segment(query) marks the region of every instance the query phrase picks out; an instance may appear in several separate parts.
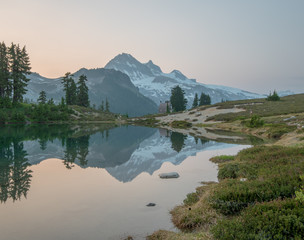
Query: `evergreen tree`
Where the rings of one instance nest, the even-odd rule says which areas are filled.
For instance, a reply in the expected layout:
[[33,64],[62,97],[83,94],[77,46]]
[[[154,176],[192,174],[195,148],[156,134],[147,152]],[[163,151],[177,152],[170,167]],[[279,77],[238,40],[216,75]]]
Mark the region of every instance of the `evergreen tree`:
[[271,92],[267,98],[268,101],[279,101],[280,99],[280,98],[276,91],[274,90],[272,95]]
[[192,108],[194,108],[198,106],[198,97],[197,93],[195,93],[194,102],[193,100]]
[[171,90],[171,95],[170,100],[172,107],[172,108],[174,112],[186,110],[187,100],[184,96],[184,92],[178,85]]
[[65,107],[65,100],[62,96],[61,101],[60,105],[62,109],[63,108]]
[[10,73],[9,62],[8,49],[3,41],[1,44],[0,42],[0,97],[3,98],[9,98],[11,95],[11,90],[12,88],[10,80]]
[[90,105],[88,92],[88,88],[86,84],[87,78],[85,75],[81,75],[77,84],[77,105],[85,107],[89,107]]
[[47,104],[50,105],[55,105],[53,98],[52,98],[48,100]]
[[64,87],[65,95],[65,101],[67,105],[75,105],[77,100],[77,96],[76,94],[77,88],[74,80],[70,72],[67,72],[64,77],[62,77],[61,81]]
[[11,76],[10,77],[12,80],[13,102],[14,103],[22,102],[23,100],[23,95],[27,92],[26,87],[29,80],[26,76],[26,75],[30,74],[30,69],[31,69],[28,55],[24,46],[21,50],[20,45],[15,45],[13,42],[8,50],[9,52],[9,59]]
[[104,103],[103,99],[102,102],[99,108],[100,111],[103,112],[105,111]]
[[45,104],[47,100],[46,97],[46,92],[45,91],[41,91],[39,95],[39,97],[37,101],[39,102],[37,103],[44,104]]
[[166,104],[166,113],[170,113],[170,107],[168,101]]
[[210,105],[211,103],[211,99],[209,95],[202,93],[201,94],[199,102],[199,106],[206,105]]
[[110,108],[109,103],[106,97],[105,110],[105,112],[110,112]]
[[76,105],[77,103],[77,87],[75,82],[74,79],[71,78],[70,88],[69,95],[70,99],[69,97],[70,102],[66,104],[71,105]]

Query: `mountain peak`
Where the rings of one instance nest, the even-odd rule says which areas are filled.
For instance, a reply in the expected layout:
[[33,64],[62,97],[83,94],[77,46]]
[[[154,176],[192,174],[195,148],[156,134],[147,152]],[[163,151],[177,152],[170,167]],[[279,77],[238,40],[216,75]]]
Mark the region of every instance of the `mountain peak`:
[[123,53],[119,54],[110,61],[114,61],[112,60],[116,61],[120,61],[118,62],[125,61],[137,61],[131,54],[127,53]]
[[153,76],[152,70],[147,66],[146,65],[141,63],[137,60],[130,54],[124,53],[122,53],[113,58],[110,62],[106,64],[105,68],[108,69],[114,69],[122,72],[126,74],[132,79],[140,79],[144,77],[149,77]]
[[186,80],[188,78],[186,76],[182,74],[179,70],[174,70],[169,74],[171,74],[177,78],[182,80]]
[[152,60],[149,60],[145,65],[151,70],[153,74],[158,75],[162,73],[162,72],[161,68],[153,63]]

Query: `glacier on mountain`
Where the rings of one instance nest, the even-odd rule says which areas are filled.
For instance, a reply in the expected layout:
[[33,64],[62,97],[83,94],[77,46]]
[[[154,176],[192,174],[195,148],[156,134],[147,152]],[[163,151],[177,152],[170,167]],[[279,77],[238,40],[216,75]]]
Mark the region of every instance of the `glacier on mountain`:
[[155,65],[151,60],[146,63],[141,63],[129,54],[123,53],[118,55],[107,64],[106,64],[105,68],[118,70],[128,75],[135,86],[138,87],[140,92],[151,99],[157,104],[169,100],[171,93],[171,89],[177,85],[179,85],[185,92],[185,96],[188,100],[188,107],[191,107],[196,92],[199,96],[201,92],[203,92],[210,95],[212,103],[229,100],[235,100],[257,98],[264,98],[265,95],[258,94],[235,88],[217,85],[212,85],[200,83],[193,79],[188,78],[178,70],[174,70],[169,73],[164,73],[159,66]]

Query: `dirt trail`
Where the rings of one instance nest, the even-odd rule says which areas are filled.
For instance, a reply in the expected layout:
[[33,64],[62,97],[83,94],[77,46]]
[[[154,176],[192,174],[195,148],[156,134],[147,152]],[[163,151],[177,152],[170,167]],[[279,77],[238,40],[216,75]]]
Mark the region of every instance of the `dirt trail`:
[[180,113],[165,116],[157,117],[155,119],[159,120],[164,123],[169,123],[173,121],[187,121],[193,123],[204,123],[202,124],[211,123],[215,123],[217,122],[211,121],[206,122],[206,118],[220,114],[231,113],[235,113],[243,111],[245,111],[244,109],[236,108],[236,107],[228,109],[219,109],[216,107],[212,107],[202,110],[198,109],[187,111]]

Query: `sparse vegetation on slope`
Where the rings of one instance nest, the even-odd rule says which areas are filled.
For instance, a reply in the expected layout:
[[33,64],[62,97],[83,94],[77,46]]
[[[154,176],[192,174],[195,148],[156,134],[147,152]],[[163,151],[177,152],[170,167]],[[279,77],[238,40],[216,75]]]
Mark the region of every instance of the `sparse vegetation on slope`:
[[300,113],[304,112],[304,94],[296,94],[298,95],[293,95],[282,97],[280,101],[268,101],[265,99],[259,99],[243,100],[220,103],[213,105],[222,109],[229,108],[233,108],[234,106],[247,110],[242,112],[234,113],[229,113],[217,115],[208,118],[207,120],[222,121],[232,121],[246,118],[250,118],[252,115],[256,115],[262,117],[289,114]]
[[[219,169],[219,179],[222,179],[218,184],[214,183],[199,187],[195,193],[189,194],[185,200],[183,205],[176,207],[171,211],[173,224],[186,233],[177,234],[172,232],[160,231],[153,234],[149,239],[218,239],[222,240],[235,239],[303,239],[304,235],[304,203],[295,199],[295,192],[302,188],[303,180],[300,176],[304,173],[304,148],[295,147],[261,146],[258,146],[243,150],[236,157],[228,156],[221,156],[213,159],[213,161],[220,162]],[[195,238],[200,235],[202,238]]]
[[57,122],[61,122],[98,121],[114,121],[118,119],[122,121],[123,117],[109,112],[103,112],[89,108],[78,106],[72,106],[49,104],[30,104],[20,103],[14,106],[1,108],[0,111],[0,124],[11,123],[40,123]]

